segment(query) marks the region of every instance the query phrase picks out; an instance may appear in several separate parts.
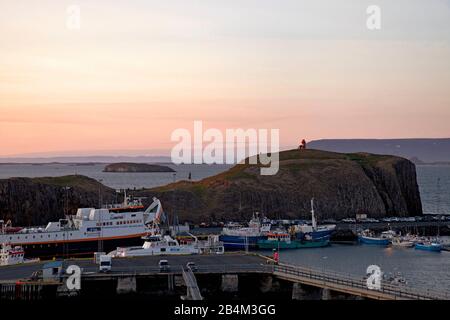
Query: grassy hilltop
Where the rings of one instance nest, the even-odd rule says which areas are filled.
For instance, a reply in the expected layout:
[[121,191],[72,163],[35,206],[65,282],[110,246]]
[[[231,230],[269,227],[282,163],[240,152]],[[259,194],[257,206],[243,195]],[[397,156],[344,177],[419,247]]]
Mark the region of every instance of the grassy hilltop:
[[[310,198],[315,197],[316,211],[319,218],[335,218],[354,217],[356,213],[366,213],[371,217],[421,215],[422,210],[414,163],[400,157],[362,153],[338,153],[307,149],[283,151],[279,153],[279,172],[272,176],[261,176],[259,165],[239,164],[222,173],[196,182],[183,181],[156,188],[134,191],[134,195],[147,197],[147,205],[155,195],[163,201],[163,206],[168,213],[176,212],[181,221],[186,220],[195,222],[210,221],[247,220],[256,210],[270,217],[299,217],[306,218],[310,216]],[[28,225],[45,223],[63,216],[66,196],[65,186],[72,187],[67,193],[71,213],[79,207],[98,207],[100,190],[104,202],[115,202],[117,195],[114,190],[104,186],[93,179],[79,175],[51,178],[16,178],[0,180],[0,219],[13,220],[14,224]]]
[[373,217],[380,217],[388,215],[397,215],[401,216],[422,214],[422,209],[414,164],[407,160],[399,157],[361,153],[346,154],[307,149],[283,151],[279,153],[279,172],[273,176],[261,176],[259,165],[243,164],[237,165],[227,171],[215,176],[206,178],[197,182],[183,181],[144,191],[139,195],[155,195],[161,198],[166,208],[174,209],[182,219],[203,220],[247,219],[255,210],[273,217],[309,217],[311,197],[316,198],[317,214],[322,218],[333,218],[354,217],[357,212],[366,213]]

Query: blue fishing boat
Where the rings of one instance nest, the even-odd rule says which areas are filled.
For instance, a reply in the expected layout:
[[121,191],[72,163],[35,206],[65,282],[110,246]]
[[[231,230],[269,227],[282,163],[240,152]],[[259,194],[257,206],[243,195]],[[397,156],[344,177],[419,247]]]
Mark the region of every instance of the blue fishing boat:
[[291,235],[285,232],[274,232],[268,234],[267,239],[263,239],[258,241],[258,245],[259,249],[278,249],[276,250],[285,249],[292,249],[315,248],[324,247],[329,245],[329,240],[323,238],[320,240],[311,241],[306,241],[294,239],[291,238]]
[[223,242],[225,249],[232,250],[246,250],[247,248],[251,250],[258,248],[258,241],[266,238],[266,235],[270,232],[271,224],[269,220],[261,219],[256,213],[256,216],[254,215],[248,224],[248,227],[236,226],[232,226],[223,228],[222,233],[219,237],[219,240]]
[[358,241],[363,244],[374,245],[385,246],[389,245],[391,241],[390,238],[383,234],[379,236],[375,236],[373,233],[368,230],[365,230],[359,234],[358,237]]
[[440,243],[430,242],[423,242],[419,243],[416,243],[415,245],[415,249],[420,250],[430,251],[435,252],[439,252],[442,250],[442,246]]
[[335,231],[336,225],[318,225],[315,215],[314,208],[314,197],[311,201],[311,225],[305,224],[294,225],[294,232],[296,236],[296,239],[301,240],[319,240],[329,239],[334,231]]

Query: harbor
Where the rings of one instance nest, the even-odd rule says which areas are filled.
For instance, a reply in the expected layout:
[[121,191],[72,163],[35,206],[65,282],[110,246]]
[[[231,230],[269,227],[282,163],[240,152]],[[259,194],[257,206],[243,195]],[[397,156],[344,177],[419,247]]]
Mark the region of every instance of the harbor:
[[[98,272],[98,267],[92,259],[67,260],[60,264],[38,263],[31,265],[10,266],[0,272],[0,300],[81,299],[97,296],[105,299],[119,295],[132,295],[154,298],[162,295],[166,298],[175,300],[184,299],[188,300],[219,299],[223,297],[237,297],[245,300],[245,295],[251,294],[262,299],[318,299],[325,300],[334,299],[419,300],[450,299],[450,295],[439,291],[425,290],[383,281],[379,290],[368,289],[365,278],[336,272],[297,266],[285,263],[274,263],[273,259],[257,254],[234,253],[214,256],[179,256],[167,257],[170,268],[162,271],[158,263],[162,257],[121,258],[113,260],[112,269],[107,273]],[[66,283],[70,276],[63,273],[66,266],[77,265],[82,269],[80,290],[69,290]],[[49,276],[46,272],[46,268],[58,269]],[[188,262],[196,268],[187,268]]]
[[450,39],[450,0],[369,3],[358,1],[191,1],[66,1],[49,0],[41,1],[4,1],[1,12],[0,107],[0,309],[5,320],[42,316],[107,319],[140,316],[157,320],[240,319],[277,320],[325,317],[363,318],[369,315],[380,319],[399,311],[406,319],[424,310],[448,309],[450,298]]
[[[82,299],[95,296],[110,297],[120,294],[157,297],[163,294],[171,299],[199,300],[223,297],[244,299],[250,289],[251,296],[274,299],[373,299],[391,300],[406,299],[449,299],[450,285],[445,279],[445,271],[442,267],[448,260],[448,239],[439,235],[445,234],[449,224],[446,219],[437,218],[426,221],[400,221],[396,218],[376,222],[360,216],[354,221],[322,224],[317,219],[313,199],[311,199],[311,220],[271,220],[257,213],[247,222],[229,222],[222,228],[199,227],[192,229],[187,225],[169,225],[168,220],[175,221],[163,208],[161,201],[156,198],[145,208],[139,200],[126,196],[123,204],[105,205],[102,209],[79,208],[76,214],[58,222],[49,222],[46,228],[22,228],[2,223],[2,236],[12,242],[2,244],[2,265],[0,275],[3,299],[44,299],[73,298]],[[428,261],[428,267],[437,264],[437,273],[444,271],[440,282],[432,275],[410,274],[408,268],[417,258]],[[66,270],[73,265],[79,268],[81,289],[67,290],[67,282],[71,275]],[[372,275],[366,268],[372,265],[379,266],[381,287],[375,290],[366,283]],[[128,241],[130,231],[135,239],[132,246],[106,246],[115,232]],[[51,245],[33,242],[37,237],[53,239]],[[78,245],[86,242],[93,243],[90,247]],[[28,248],[35,254],[27,257]],[[430,286],[438,287],[436,291],[428,290]],[[399,261],[391,261],[394,257],[400,257]],[[390,268],[389,263],[394,264],[396,268]],[[421,271],[418,265],[414,270]]]

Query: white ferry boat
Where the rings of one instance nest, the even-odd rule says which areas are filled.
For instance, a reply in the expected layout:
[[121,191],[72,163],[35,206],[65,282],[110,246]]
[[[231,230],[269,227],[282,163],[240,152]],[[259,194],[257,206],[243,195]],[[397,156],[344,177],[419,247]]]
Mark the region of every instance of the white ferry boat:
[[46,227],[13,228],[0,221],[0,243],[8,243],[12,246],[21,246],[25,251],[25,257],[46,257],[86,255],[98,251],[99,247],[105,251],[111,251],[119,246],[136,245],[143,243],[141,237],[151,232],[153,223],[160,220],[164,213],[160,201],[153,197],[153,202],[146,210],[140,201],[131,201],[126,195],[124,203],[119,205],[109,205],[102,209],[88,208],[80,208],[75,215],[70,215],[56,222],[49,222]]
[[133,257],[140,256],[163,255],[182,255],[205,254],[223,254],[224,250],[223,243],[219,241],[217,236],[209,237],[207,241],[199,241],[195,236],[193,242],[185,244],[181,244],[170,236],[167,235],[163,236],[158,234],[145,237],[146,241],[142,246],[126,247],[119,247],[107,255],[114,257]]

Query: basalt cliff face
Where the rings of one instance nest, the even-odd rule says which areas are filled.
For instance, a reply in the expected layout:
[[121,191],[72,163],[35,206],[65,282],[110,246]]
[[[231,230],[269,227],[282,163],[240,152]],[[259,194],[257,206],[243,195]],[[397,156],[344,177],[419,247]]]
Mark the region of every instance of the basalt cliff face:
[[180,182],[163,187],[138,192],[142,196],[156,196],[161,199],[166,210],[176,212],[180,220],[209,221],[245,220],[257,211],[274,218],[310,218],[310,198],[315,198],[316,213],[320,219],[354,217],[356,213],[365,213],[372,217],[422,215],[422,208],[414,163],[399,157],[367,154],[361,153],[345,154],[312,150],[290,150],[279,153],[279,172],[273,176],[260,176],[260,167],[256,165],[240,164],[221,174],[196,182]]
[[[154,196],[160,198],[167,213],[176,213],[180,221],[202,222],[207,221],[247,220],[254,212],[258,211],[272,218],[310,218],[310,198],[315,197],[315,208],[319,219],[354,217],[356,213],[365,213],[372,217],[422,215],[422,209],[414,164],[408,160],[398,157],[358,153],[346,154],[312,150],[290,150],[279,153],[279,172],[273,176],[261,176],[259,165],[240,164],[223,173],[196,182],[184,181],[157,188],[133,191],[132,195],[147,197],[145,201],[148,205]],[[68,212],[74,213],[77,207],[98,207],[100,197],[103,203],[110,203],[118,201],[116,192],[92,179],[80,175],[54,178],[17,178],[0,180],[0,219],[11,219],[14,225],[40,225],[64,216],[67,201]]]
[[41,225],[45,224],[50,221],[56,221],[60,218],[63,218],[65,212],[75,214],[77,207],[98,207],[100,198],[105,202],[112,202],[116,195],[114,190],[104,186],[95,180],[87,177],[86,176],[71,176],[44,178],[15,178],[0,180],[0,218],[6,221],[11,220],[14,225],[24,226]]

